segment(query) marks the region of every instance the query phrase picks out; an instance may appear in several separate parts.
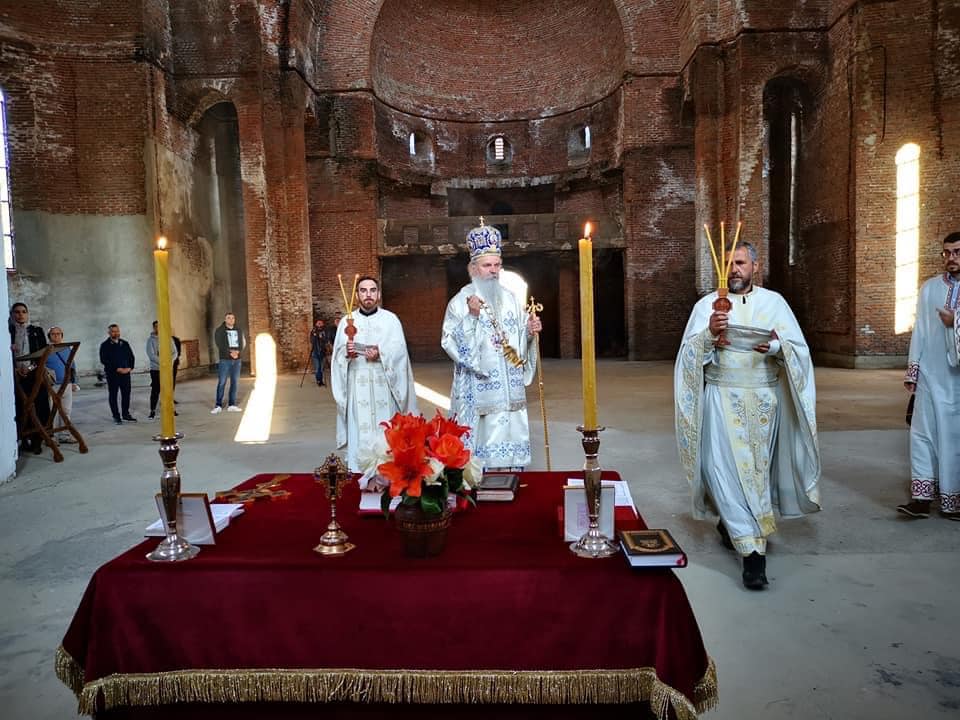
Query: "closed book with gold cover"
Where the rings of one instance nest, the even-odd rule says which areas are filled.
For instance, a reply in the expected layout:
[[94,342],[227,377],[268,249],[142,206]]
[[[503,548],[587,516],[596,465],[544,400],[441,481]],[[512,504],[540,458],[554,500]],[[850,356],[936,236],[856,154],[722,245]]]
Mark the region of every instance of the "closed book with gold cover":
[[667,530],[663,529],[649,529],[645,530],[619,531],[621,546],[628,561],[633,567],[674,567],[681,568],[687,566],[687,557]]

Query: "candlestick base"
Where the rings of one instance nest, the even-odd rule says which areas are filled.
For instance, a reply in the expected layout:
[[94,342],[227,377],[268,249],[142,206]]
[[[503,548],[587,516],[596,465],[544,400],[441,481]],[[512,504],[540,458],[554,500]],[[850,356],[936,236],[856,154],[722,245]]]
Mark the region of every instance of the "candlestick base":
[[585,453],[584,472],[584,489],[586,494],[589,523],[588,531],[577,541],[568,546],[572,552],[580,557],[589,558],[605,558],[619,553],[619,549],[615,543],[600,532],[599,525],[601,490],[601,469],[598,459],[599,441],[599,433],[606,428],[586,428],[580,426],[576,429],[583,434],[582,445]]
[[352,543],[348,542],[348,536],[335,520],[331,520],[326,532],[321,537],[320,542],[313,550],[321,555],[332,556],[337,556],[344,555],[357,547]]
[[200,548],[189,543],[180,535],[178,526],[181,501],[180,496],[181,479],[176,463],[179,452],[178,440],[183,437],[182,433],[176,433],[174,437],[157,436],[153,439],[161,443],[159,451],[164,468],[161,477],[161,495],[165,517],[163,519],[166,532],[166,536],[151,553],[146,554],[146,559],[157,562],[177,562],[193,558],[200,552]]

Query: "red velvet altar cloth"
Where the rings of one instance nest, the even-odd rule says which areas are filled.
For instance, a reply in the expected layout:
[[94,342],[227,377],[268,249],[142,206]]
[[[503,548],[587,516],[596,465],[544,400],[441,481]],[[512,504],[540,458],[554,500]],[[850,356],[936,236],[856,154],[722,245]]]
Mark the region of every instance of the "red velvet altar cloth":
[[[632,570],[621,556],[596,560],[575,557],[561,537],[557,517],[564,479],[578,474],[574,473],[524,473],[517,499],[510,503],[486,503],[455,516],[443,555],[428,559],[404,558],[396,529],[381,517],[357,515],[358,489],[351,484],[337,505],[339,522],[357,548],[343,557],[323,557],[312,551],[329,522],[328,501],[310,475],[292,475],[282,482],[290,497],[256,501],[192,561],[175,564],[151,563],[144,557],[158,542],[151,538],[101,567],[93,576],[62,644],[74,664],[73,689],[115,676],[209,669],[330,669],[472,671],[555,671],[654,668],[658,679],[693,702],[703,708],[703,684],[713,670],[682,586],[670,569]],[[247,487],[277,476],[260,474],[239,487]],[[102,685],[96,704],[103,709],[106,691]],[[131,700],[126,697],[106,704],[120,707]],[[70,673],[58,666],[62,679]]]

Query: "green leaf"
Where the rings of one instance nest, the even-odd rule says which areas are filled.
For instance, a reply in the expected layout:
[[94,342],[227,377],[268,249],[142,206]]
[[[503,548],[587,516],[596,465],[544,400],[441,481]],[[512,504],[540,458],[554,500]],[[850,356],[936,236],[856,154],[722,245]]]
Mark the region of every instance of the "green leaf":
[[442,511],[442,506],[435,497],[425,495],[421,495],[421,509],[426,513],[439,515]]
[[445,476],[448,483],[450,492],[458,492],[461,488],[463,484],[463,470],[461,469],[450,468],[445,471]]
[[382,492],[380,500],[381,509],[385,517],[389,519],[389,510],[392,499],[388,490]]

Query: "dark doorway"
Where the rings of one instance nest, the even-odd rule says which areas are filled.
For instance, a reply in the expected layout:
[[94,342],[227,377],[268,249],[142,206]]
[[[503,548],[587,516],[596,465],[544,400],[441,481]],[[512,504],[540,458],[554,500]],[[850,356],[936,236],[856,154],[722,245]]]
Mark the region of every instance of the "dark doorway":
[[607,358],[625,358],[628,353],[626,334],[624,266],[624,253],[622,249],[599,249],[594,253],[594,275],[595,339],[597,356]]
[[[381,265],[381,290],[382,306],[396,314],[401,321],[410,357],[414,361],[431,361],[447,358],[440,345],[442,322],[449,295],[446,294],[447,284],[443,281],[445,270],[443,257],[434,255],[409,255],[411,256],[383,257]],[[464,269],[461,285],[465,284],[466,273]]]
[[515,272],[522,276],[528,285],[528,301],[531,296],[545,308],[540,314],[543,325],[540,341],[540,356],[553,358],[560,357],[559,344],[559,320],[560,314],[558,305],[559,289],[558,259],[553,253],[531,253],[504,258],[504,268]]

